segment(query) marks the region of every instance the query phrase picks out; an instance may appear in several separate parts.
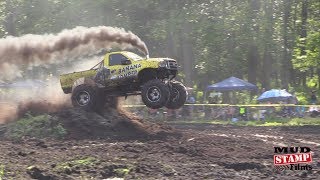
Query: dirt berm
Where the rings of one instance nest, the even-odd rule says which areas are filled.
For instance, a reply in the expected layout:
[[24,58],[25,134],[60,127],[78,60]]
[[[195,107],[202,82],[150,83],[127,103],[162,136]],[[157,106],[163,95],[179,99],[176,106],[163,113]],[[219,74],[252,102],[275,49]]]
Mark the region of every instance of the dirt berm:
[[[104,139],[113,139],[117,140],[122,139],[126,139],[147,140],[153,138],[161,139],[167,136],[172,136],[179,135],[169,126],[144,120],[143,120],[126,111],[119,108],[118,100],[108,102],[102,112],[98,113],[86,111],[80,108],[72,108],[70,105],[62,104],[57,105],[46,102],[28,102],[19,105],[17,116],[21,118],[25,117],[26,119],[19,120],[8,124],[8,133],[5,133],[6,127],[1,128],[0,136],[6,134],[10,136],[10,132],[12,125],[15,125],[15,132],[20,133],[20,129],[25,132],[24,127],[28,127],[32,126],[35,130],[31,129],[32,133],[26,133],[27,136],[33,136],[33,131],[42,131],[41,136],[42,138],[44,133],[44,137],[52,137],[47,129],[51,129],[57,126],[58,124],[62,126],[66,133],[65,139],[95,139],[99,138]],[[32,117],[38,117],[44,114],[50,114],[45,120],[32,120],[32,125],[25,125],[29,122],[20,122],[23,121],[28,121],[28,114]],[[20,128],[19,124],[23,124]]]
[[168,135],[177,135],[173,129],[169,126],[154,123],[140,119],[136,117],[129,113],[117,108],[108,108],[102,113],[87,112],[81,109],[77,108],[69,108],[55,113],[51,113],[52,116],[56,117],[59,123],[61,123],[68,133],[67,138],[78,139],[93,139],[100,138],[123,139],[140,139],[159,138],[163,138]]

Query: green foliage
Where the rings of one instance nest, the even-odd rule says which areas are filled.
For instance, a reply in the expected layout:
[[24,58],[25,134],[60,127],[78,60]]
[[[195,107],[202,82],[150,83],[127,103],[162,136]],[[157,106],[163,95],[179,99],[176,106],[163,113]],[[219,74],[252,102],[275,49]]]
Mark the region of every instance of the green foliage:
[[309,118],[295,118],[291,119],[285,118],[287,119],[281,119],[277,118],[277,119],[257,120],[241,121],[234,122],[222,120],[201,120],[181,121],[176,121],[171,123],[176,123],[180,124],[183,123],[190,124],[188,123],[195,124],[193,123],[200,124],[218,124],[227,125],[229,124],[239,126],[296,126],[311,125],[315,125],[320,126],[320,118],[311,118],[307,117]]
[[8,126],[8,130],[5,134],[10,138],[18,140],[25,136],[32,137],[43,138],[48,137],[59,138],[63,138],[67,133],[66,131],[61,124],[57,122],[55,118],[48,115],[44,115],[34,116],[28,113],[27,113],[25,118],[23,118],[15,122],[13,122]]
[[[207,85],[231,76],[247,79],[268,89],[286,87],[290,86],[294,88],[305,86],[304,79],[311,78],[319,81],[320,75],[316,73],[319,69],[320,49],[320,18],[319,14],[320,0],[308,0],[306,9],[308,12],[306,24],[302,24],[302,6],[305,1],[280,0],[268,1],[259,0],[237,1],[230,0],[216,1],[209,0],[197,1],[179,1],[170,0],[166,1],[152,0],[97,0],[93,1],[83,0],[72,1],[68,0],[0,0],[0,38],[12,34],[18,36],[29,33],[39,34],[60,32],[61,30],[78,26],[98,26],[102,25],[122,27],[133,32],[146,42],[152,56],[168,56],[177,59],[182,66],[179,76],[189,87],[196,85],[200,92]],[[240,95],[246,103],[250,101],[249,97]],[[306,27],[306,37],[302,36],[302,31]],[[306,86],[302,91],[307,91]]]
[[92,157],[87,157],[87,158],[76,160],[70,162],[71,164],[84,166],[88,165],[92,165],[98,161],[94,158]]
[[237,104],[254,104],[258,103],[256,101],[256,98],[259,96],[255,96],[251,97],[250,92],[236,92],[236,97],[238,101]]
[[130,169],[126,168],[117,168],[119,169],[114,169],[114,173],[115,173],[117,177],[125,177],[130,171]]
[[196,98],[195,96],[197,103],[201,103],[202,99],[203,101],[203,97],[204,93],[201,91],[197,91]]
[[[305,72],[309,70],[311,69],[309,68],[316,68],[319,66],[320,62],[320,32],[312,32],[308,35],[307,39],[301,38],[297,40],[297,46],[294,50],[294,54],[295,58],[293,60],[293,64],[295,68],[301,71]],[[305,51],[301,51],[301,47],[305,47]],[[307,42],[308,43],[304,44],[303,44],[306,40]]]
[[266,123],[259,125],[262,126],[281,126],[284,124],[277,122],[264,122]]
[[[67,161],[57,165],[55,168],[55,171],[69,173],[75,170],[91,168],[94,168],[94,166],[101,163],[99,160],[93,157],[80,157],[79,159],[77,158],[70,161]],[[110,170],[110,173],[114,174],[115,177],[119,177],[121,178],[126,176],[131,170],[132,169],[127,166],[120,165],[114,164],[107,164],[106,163],[105,168]]]
[[307,118],[303,119],[299,118],[295,118],[290,120],[285,124],[291,126],[296,126],[311,125],[320,125],[320,119],[316,118]]
[[93,157],[84,157],[86,158],[77,159],[65,162],[57,165],[56,168],[58,171],[62,171],[69,170],[72,168],[80,168],[86,166],[92,166],[99,162],[98,160]]
[[248,121],[243,124],[241,121],[233,124],[237,125],[254,126],[293,126],[312,125],[320,125],[320,119],[318,118],[295,118],[291,119],[277,119],[262,121]]
[[5,169],[4,165],[0,165],[0,180],[2,180],[4,178],[5,174]]

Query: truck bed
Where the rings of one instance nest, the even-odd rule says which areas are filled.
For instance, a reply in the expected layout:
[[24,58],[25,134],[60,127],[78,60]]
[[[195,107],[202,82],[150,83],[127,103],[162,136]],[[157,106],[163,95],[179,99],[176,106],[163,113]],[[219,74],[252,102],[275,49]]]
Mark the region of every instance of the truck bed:
[[81,78],[94,77],[96,73],[96,69],[91,69],[89,70],[81,71],[72,73],[64,74],[60,75],[60,81],[62,89],[66,94],[71,93],[72,87],[75,81]]

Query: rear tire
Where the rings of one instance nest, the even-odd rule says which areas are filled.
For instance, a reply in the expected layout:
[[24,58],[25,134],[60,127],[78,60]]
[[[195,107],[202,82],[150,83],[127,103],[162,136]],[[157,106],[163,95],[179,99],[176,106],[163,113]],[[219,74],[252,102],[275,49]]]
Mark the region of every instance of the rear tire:
[[82,84],[80,85],[75,87],[73,90],[71,100],[72,98],[72,103],[74,107],[79,107],[87,111],[92,111],[99,112],[104,108],[105,98],[104,98],[102,93],[99,93],[99,89],[98,89],[87,84]]
[[155,80],[151,80],[145,83],[142,88],[141,92],[142,100],[146,106],[152,109],[157,109],[162,107],[166,105],[169,99],[170,95],[169,86],[160,80],[156,79]]
[[180,82],[174,81],[176,82],[171,82],[170,93],[170,98],[168,102],[165,106],[166,107],[169,109],[178,109],[182,107],[185,103],[187,98],[187,91],[185,86]]

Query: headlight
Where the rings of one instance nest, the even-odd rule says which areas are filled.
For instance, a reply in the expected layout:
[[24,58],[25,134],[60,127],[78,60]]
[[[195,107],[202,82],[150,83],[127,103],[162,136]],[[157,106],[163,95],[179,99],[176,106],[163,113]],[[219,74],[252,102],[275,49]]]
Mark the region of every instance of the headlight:
[[161,68],[167,67],[167,62],[165,61],[163,61],[159,63],[159,67],[163,67]]

